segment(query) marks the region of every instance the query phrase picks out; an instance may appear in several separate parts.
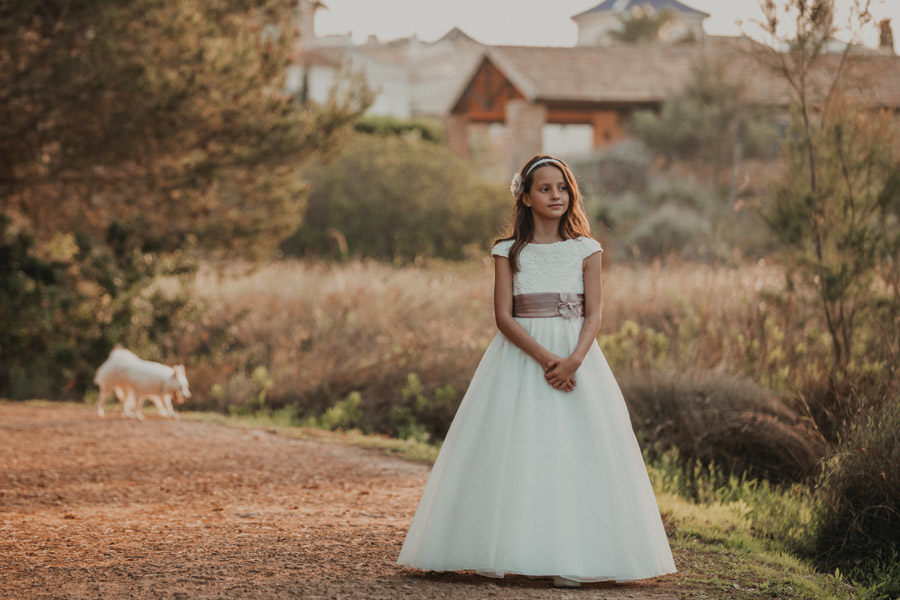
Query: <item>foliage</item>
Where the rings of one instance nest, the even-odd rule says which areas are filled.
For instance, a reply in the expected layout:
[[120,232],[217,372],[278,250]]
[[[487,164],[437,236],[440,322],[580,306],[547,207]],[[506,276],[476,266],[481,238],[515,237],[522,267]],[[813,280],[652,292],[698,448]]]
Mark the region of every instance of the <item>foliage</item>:
[[629,192],[639,192],[645,188],[647,180],[647,173],[653,161],[653,156],[646,144],[636,140],[624,140],[588,158],[583,157],[571,159],[570,164],[586,197],[586,202],[593,196],[608,194],[620,195]]
[[843,377],[864,368],[876,368],[887,379],[894,379],[900,319],[900,289],[894,284],[899,281],[900,241],[900,183],[889,136],[890,122],[886,116],[867,115],[843,102],[832,108],[835,112],[824,116],[816,131],[803,132],[803,117],[795,113],[795,134],[785,146],[788,168],[786,175],[776,184],[770,201],[760,206],[764,218],[783,246],[788,260],[804,283],[817,290],[823,320],[830,334],[835,365]]
[[742,157],[765,156],[774,144],[776,133],[760,109],[750,107],[743,99],[743,84],[728,78],[722,65],[701,62],[693,66],[693,76],[679,97],[664,102],[659,112],[644,110],[635,112],[630,127],[634,132],[653,152],[662,156],[671,163],[677,160],[691,162],[696,170],[701,170],[706,165],[712,165],[711,181],[717,186],[722,170],[733,161]]
[[619,242],[628,251],[623,255],[647,260],[664,257],[671,253],[703,246],[703,241],[710,230],[709,214],[714,203],[709,198],[708,192],[700,186],[672,176],[654,174],[651,170],[652,157],[645,145],[639,142],[625,142],[605,151],[572,162],[586,198],[585,203],[589,216],[614,233]]
[[67,393],[79,395],[91,386],[94,372],[116,343],[121,343],[144,355],[159,356],[171,355],[172,348],[165,335],[181,320],[194,313],[189,294],[146,285],[161,275],[184,277],[193,273],[193,263],[182,256],[159,257],[148,247],[129,240],[133,232],[142,230],[144,223],[139,219],[109,227],[107,245],[96,245],[89,237],[60,233],[41,247],[30,234],[15,229],[4,219],[0,224],[0,303],[4,308],[4,317],[0,322],[0,393],[13,398],[58,397]]
[[[870,411],[854,423],[830,460],[816,488],[818,503],[814,522],[816,558],[827,569],[839,568],[845,572],[855,571],[857,577],[864,579],[873,570],[884,570],[882,563],[895,561],[900,553],[900,432],[900,402],[894,396],[878,410]],[[894,568],[889,588],[880,590],[892,598],[900,594],[900,573]]]
[[304,190],[296,177],[303,162],[319,151],[332,148],[369,100],[368,91],[354,86],[346,96],[334,96],[325,106],[301,105],[280,90],[293,43],[292,3],[284,0],[262,0],[252,8],[236,0],[194,2],[115,1],[45,2],[22,0],[2,19],[0,72],[10,74],[0,89],[0,193],[8,210],[43,242],[55,231],[77,230],[101,239],[108,225],[141,214],[147,221],[146,236],[158,239],[164,251],[182,247],[186,239],[196,239],[199,248],[264,256],[298,223]]
[[711,228],[709,219],[697,211],[671,203],[648,211],[623,240],[634,256],[644,258],[663,258],[676,253],[683,258],[701,258],[705,249],[703,242],[708,238]]
[[422,118],[402,119],[389,115],[365,115],[354,124],[354,129],[360,133],[384,136],[392,135],[397,136],[410,134],[419,136],[423,140],[438,144],[444,141],[443,125],[435,119]]
[[392,137],[358,136],[344,155],[333,163],[314,166],[307,174],[311,190],[303,224],[282,246],[288,254],[319,254],[363,256],[396,260],[410,260],[419,257],[464,258],[468,245],[481,251],[495,238],[508,215],[508,197],[499,186],[487,185],[477,180],[471,167],[442,146],[415,139]]
[[[725,520],[732,521],[732,531],[744,529],[753,532],[754,536],[766,541],[779,550],[805,556],[810,549],[809,534],[813,512],[814,496],[811,488],[803,484],[777,485],[765,479],[754,478],[746,473],[730,473],[713,463],[706,463],[698,459],[688,461],[679,450],[673,447],[661,452],[649,449],[643,453],[653,487],[658,495],[671,494],[706,509],[706,523],[694,523],[698,530],[691,532],[709,538],[728,535],[728,523],[716,523],[716,511],[726,509]],[[736,517],[738,522],[734,528]]]
[[[824,55],[823,46],[834,33],[832,3],[826,0],[794,0],[786,4],[798,28],[791,55],[772,51],[762,54],[792,91],[791,132],[784,144],[786,171],[774,185],[771,196],[759,203],[761,213],[784,248],[786,261],[794,269],[799,283],[817,291],[818,311],[830,337],[835,371],[830,382],[836,389],[873,374],[889,385],[897,382],[897,349],[900,345],[900,180],[893,144],[894,129],[892,116],[878,109],[864,106],[850,88],[865,84],[848,77],[857,60],[851,54],[851,45],[838,59]],[[773,2],[766,6],[767,33],[777,40],[780,15]],[[864,6],[857,6],[856,19],[863,23],[870,18]]]
[[735,212],[718,200],[714,187],[668,169],[660,171],[653,165],[653,154],[643,141],[627,141],[598,153],[582,157],[572,162],[585,196],[585,206],[589,216],[602,230],[611,232],[607,247],[617,257],[647,261],[677,257],[697,260],[722,259],[730,261],[735,256],[767,256],[772,249],[772,236],[754,211]]
[[825,440],[808,423],[771,393],[765,391],[747,380],[719,373],[692,373],[688,376],[658,372],[652,373],[645,372],[623,378],[623,392],[628,402],[635,428],[641,432],[645,447],[657,453],[676,447],[687,466],[698,461],[704,464],[713,464],[727,475],[764,477],[773,481],[797,481],[813,476],[818,462],[826,452]]
[[397,268],[373,261],[354,261],[346,263],[284,261],[249,271],[236,265],[224,270],[204,268],[191,288],[204,308],[203,317],[190,321],[170,337],[178,355],[192,357],[188,368],[193,396],[189,406],[227,412],[251,404],[250,399],[258,397],[261,387],[250,375],[263,365],[274,384],[266,392],[264,409],[275,411],[295,404],[299,418],[318,417],[355,391],[361,394],[360,408],[374,431],[391,435],[416,428],[400,414],[391,415],[392,406],[403,406],[434,440],[443,438],[459,397],[454,390],[464,390],[478,357],[493,335],[489,286],[490,275],[482,263],[447,263]]
[[[854,72],[864,59],[854,56],[852,44],[838,56],[826,54],[825,48],[836,32],[832,0],[788,0],[781,7],[773,1],[763,3],[769,46],[760,49],[760,56],[783,80],[791,94],[791,131],[784,143],[785,168],[768,197],[761,200],[759,210],[783,246],[790,292],[811,289],[816,302],[801,305],[802,311],[793,320],[817,320],[826,334],[831,353],[818,386],[806,401],[822,429],[841,440],[837,456],[827,463],[817,488],[821,503],[813,525],[816,558],[826,569],[839,566],[857,580],[871,584],[876,577],[887,577],[886,588],[872,593],[895,595],[900,588],[895,562],[900,535],[897,500],[900,495],[898,465],[897,353],[900,346],[900,182],[893,143],[895,132],[892,115],[866,104],[867,98],[857,92],[875,84]],[[850,21],[860,26],[871,21],[868,2],[855,2]],[[789,41],[790,53],[773,50],[785,41],[779,37],[783,20],[790,20],[795,31]]]
[[365,432],[372,430],[367,422],[364,414],[360,408],[360,403],[362,398],[359,392],[352,392],[343,400],[336,403],[327,410],[315,421],[318,426],[329,430],[358,428]]
[[610,35],[617,41],[630,43],[645,41],[661,41],[666,27],[675,17],[674,13],[668,9],[657,11],[651,10],[636,10],[629,13],[620,14],[620,29],[611,31]]
[[292,1],[261,0],[250,7],[244,2],[208,0],[198,2],[19,0],[0,9],[0,197],[4,217],[0,230],[4,250],[0,286],[6,296],[0,392],[15,395],[81,393],[91,386],[90,375],[116,342],[157,360],[174,358],[165,338],[182,325],[189,299],[165,294],[158,279],[188,274],[187,254],[267,256],[299,222],[304,190],[298,175],[305,160],[336,147],[371,98],[367,89],[352,85],[323,105],[302,105],[282,92],[282,80],[293,45]]

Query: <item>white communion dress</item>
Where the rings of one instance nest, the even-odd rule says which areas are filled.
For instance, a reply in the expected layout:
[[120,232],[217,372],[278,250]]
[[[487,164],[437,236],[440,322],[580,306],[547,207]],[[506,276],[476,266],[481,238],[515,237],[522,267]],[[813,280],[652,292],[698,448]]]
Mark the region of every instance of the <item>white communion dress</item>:
[[[541,576],[561,576],[579,581],[625,581],[649,578],[676,571],[653,491],[620,389],[597,343],[593,343],[575,377],[577,383],[573,392],[557,391],[547,383],[541,366],[499,332],[487,349],[462,400],[431,473],[398,558],[398,564],[436,571],[474,570],[485,576],[501,577],[507,573]],[[603,249],[591,238],[575,238],[551,244],[527,244],[519,255],[520,270],[514,275],[514,295],[548,292],[583,294],[583,259]],[[516,319],[539,344],[562,358],[568,356],[576,347],[584,317],[561,317]],[[512,241],[497,243],[492,254],[507,257]]]

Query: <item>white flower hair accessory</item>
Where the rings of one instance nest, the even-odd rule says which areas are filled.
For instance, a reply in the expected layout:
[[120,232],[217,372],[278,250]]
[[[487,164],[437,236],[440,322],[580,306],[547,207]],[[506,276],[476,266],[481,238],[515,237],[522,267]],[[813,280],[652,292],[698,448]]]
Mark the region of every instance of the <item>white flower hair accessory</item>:
[[514,199],[518,199],[523,190],[523,179],[520,173],[516,172],[511,181],[509,189]]

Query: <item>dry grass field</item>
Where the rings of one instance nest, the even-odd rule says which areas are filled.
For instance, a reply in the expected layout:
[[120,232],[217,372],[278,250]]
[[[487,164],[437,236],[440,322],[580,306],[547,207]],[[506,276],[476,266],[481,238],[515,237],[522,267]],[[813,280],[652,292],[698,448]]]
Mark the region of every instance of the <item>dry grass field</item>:
[[[357,390],[364,396],[390,394],[402,389],[410,373],[415,373],[429,390],[448,385],[461,394],[488,341],[496,334],[492,312],[492,267],[490,262],[446,263],[401,267],[359,261],[343,264],[280,262],[254,270],[238,266],[220,269],[205,268],[196,280],[195,294],[204,307],[202,319],[180,333],[178,353],[201,357],[192,367],[192,383],[205,407],[218,408],[246,402],[265,390],[267,403],[276,407],[298,402],[305,406],[317,398],[333,401]],[[660,368],[725,369],[742,373],[761,351],[758,331],[766,326],[766,307],[757,299],[766,290],[776,293],[783,277],[780,269],[762,264],[735,269],[688,264],[671,267],[610,267],[605,274],[601,344],[616,369]]]
[[[432,262],[401,267],[367,260],[338,263],[285,261],[254,268],[234,264],[221,268],[203,267],[193,289],[202,316],[179,332],[175,351],[188,362],[195,408],[245,414],[261,411],[280,414],[283,423],[349,428],[433,441],[442,438],[485,348],[496,333],[492,311],[492,262],[488,259],[458,263]],[[799,419],[798,406],[786,406],[773,395],[802,377],[796,369],[816,366],[816,360],[796,361],[797,356],[784,351],[787,334],[807,340],[810,329],[790,321],[790,302],[779,301],[783,272],[763,262],[732,269],[689,263],[665,266],[658,263],[647,266],[611,265],[605,270],[603,308],[604,322],[599,342],[625,390],[641,385],[629,395],[637,429],[647,429],[651,443],[676,444],[694,428],[703,430],[720,423],[723,442],[736,430],[760,437],[778,422],[778,451],[798,458],[786,468],[803,470],[823,451],[820,442]],[[677,413],[663,423],[649,424],[662,392],[671,395],[664,403]],[[695,458],[721,458],[736,466],[747,466],[728,451],[722,457],[717,450]],[[718,406],[702,411],[696,398],[712,397]],[[747,444],[752,447],[771,444],[756,438]],[[688,374],[689,384],[668,385]]]

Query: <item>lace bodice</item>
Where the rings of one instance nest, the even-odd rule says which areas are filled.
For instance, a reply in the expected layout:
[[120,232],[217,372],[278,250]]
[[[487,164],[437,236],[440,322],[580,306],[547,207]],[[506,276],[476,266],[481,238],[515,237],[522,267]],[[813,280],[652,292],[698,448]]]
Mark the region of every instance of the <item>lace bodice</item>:
[[[597,252],[602,252],[601,244],[592,238],[580,237],[549,244],[538,244],[530,243],[524,246],[519,255],[519,270],[513,277],[513,295],[531,293],[549,292],[568,293],[584,293],[584,286],[582,265],[585,258]],[[492,250],[492,255],[507,257],[513,242],[509,240],[497,243]]]

